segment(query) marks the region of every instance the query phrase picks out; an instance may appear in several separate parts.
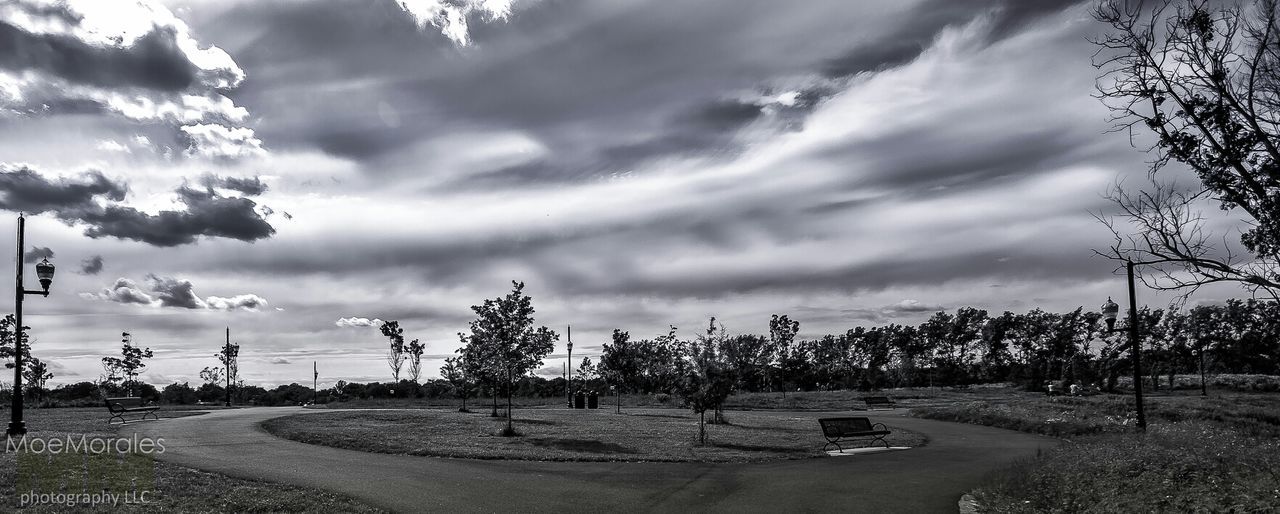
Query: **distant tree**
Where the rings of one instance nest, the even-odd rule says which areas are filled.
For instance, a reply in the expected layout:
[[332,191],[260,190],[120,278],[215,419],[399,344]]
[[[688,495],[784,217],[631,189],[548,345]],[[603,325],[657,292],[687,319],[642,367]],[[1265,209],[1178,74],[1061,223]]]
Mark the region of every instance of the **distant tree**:
[[717,350],[722,346],[720,340],[726,338],[724,326],[716,324],[716,319],[712,316],[706,332],[687,345],[684,359],[687,363],[687,371],[679,392],[686,402],[699,416],[699,444],[706,444],[706,411],[711,410],[717,413],[725,400],[731,394],[735,381],[731,367]]
[[775,314],[771,316],[770,325],[769,339],[775,363],[776,382],[784,397],[791,380],[797,375],[799,363],[797,359],[795,341],[800,325],[798,321],[791,320],[787,315],[779,315]]
[[582,382],[583,388],[587,387],[587,383],[598,378],[600,376],[596,365],[590,357],[584,357],[577,369],[574,377],[578,379]]
[[[1119,223],[1114,218],[1098,216],[1115,234],[1114,244],[1102,254],[1110,258],[1144,263],[1141,279],[1150,288],[1181,291],[1185,297],[1204,284],[1235,281],[1253,292],[1280,300],[1280,95],[1280,13],[1274,0],[1254,0],[1245,9],[1235,3],[1192,0],[1141,2],[1105,0],[1096,9],[1093,16],[1111,31],[1094,42],[1099,48],[1094,64],[1103,72],[1097,83],[1101,100],[1111,109],[1117,130],[1134,137],[1134,129],[1153,132],[1157,142],[1146,150],[1154,154],[1149,172],[1154,184],[1133,191],[1117,185],[1110,197],[1119,210]],[[1243,221],[1238,245],[1251,255],[1243,256],[1223,232],[1221,241],[1199,209],[1210,201]],[[1175,160],[1194,171],[1200,183],[1190,188],[1157,181],[1158,172]]]
[[219,367],[204,367],[199,374],[200,378],[207,384],[220,385],[223,377],[223,368]]
[[382,334],[389,338],[390,342],[387,357],[387,361],[392,371],[393,381],[398,382],[400,373],[406,359],[406,346],[404,340],[403,331],[400,327],[398,321],[384,321],[380,328]]
[[413,339],[407,346],[408,366],[409,379],[416,384],[419,380],[422,371],[421,362],[422,356],[425,348],[424,344],[420,343],[418,339]]
[[632,342],[629,333],[618,329],[614,329],[611,338],[611,342],[603,345],[602,354],[597,368],[604,379],[614,387],[616,395],[616,412],[620,414],[620,397],[622,393],[635,391],[638,387],[645,356],[641,351],[641,345]]
[[26,368],[23,373],[25,381],[34,393],[37,400],[42,399],[46,384],[48,380],[55,376],[49,369],[46,363],[35,357],[30,357],[26,362]]
[[512,418],[512,396],[515,383],[542,365],[543,358],[552,351],[559,335],[546,327],[534,327],[532,299],[523,293],[524,283],[513,281],[513,289],[508,295],[494,299],[487,299],[481,305],[471,306],[478,318],[470,322],[470,334],[461,336],[465,348],[472,349],[464,352],[464,356],[485,359],[482,367],[495,371],[495,376],[507,394],[507,428],[504,435],[515,435]]
[[444,364],[440,370],[442,377],[452,385],[456,396],[462,401],[459,412],[468,412],[465,404],[470,392],[471,384],[461,357],[451,357],[445,359]]
[[175,382],[167,386],[161,391],[160,396],[165,403],[174,404],[191,404],[196,403],[199,399],[196,391],[191,388],[189,384],[184,382],[180,384]]
[[772,358],[770,342],[768,338],[754,334],[742,334],[723,339],[724,346],[719,350],[732,367],[735,375],[738,379],[737,389],[749,391],[759,391],[764,386],[768,369]]
[[[233,389],[240,392],[243,381],[239,379],[238,370],[238,357],[241,345],[233,343],[234,344],[224,344],[215,356],[223,366],[223,372],[222,377],[227,380],[229,389]],[[232,391],[231,390],[226,391],[228,399]],[[237,397],[242,395],[237,391]]]
[[103,357],[102,362],[107,375],[107,381],[112,384],[120,382],[131,397],[134,393],[134,388],[137,384],[137,377],[147,368],[143,360],[153,356],[153,352],[148,348],[137,347],[132,344],[132,336],[127,332],[122,332],[121,357]]

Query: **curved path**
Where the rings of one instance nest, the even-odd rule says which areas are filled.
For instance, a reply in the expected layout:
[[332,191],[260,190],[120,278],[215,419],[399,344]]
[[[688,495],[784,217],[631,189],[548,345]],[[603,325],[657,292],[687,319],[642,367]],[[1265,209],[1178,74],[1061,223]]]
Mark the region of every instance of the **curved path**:
[[[928,435],[929,444],[916,449],[842,457],[740,464],[493,461],[378,454],[306,444],[273,437],[258,426],[262,420],[299,413],[333,412],[286,407],[214,411],[209,414],[127,425],[120,432],[165,439],[161,460],[233,476],[312,487],[343,493],[390,510],[408,512],[528,511],[532,512],[669,511],[780,512],[829,510],[852,512],[956,512],[959,496],[976,486],[987,472],[1057,444],[1055,439],[993,428],[904,417],[901,412],[874,414],[878,418],[893,416],[890,424]],[[814,444],[823,443],[815,423]]]

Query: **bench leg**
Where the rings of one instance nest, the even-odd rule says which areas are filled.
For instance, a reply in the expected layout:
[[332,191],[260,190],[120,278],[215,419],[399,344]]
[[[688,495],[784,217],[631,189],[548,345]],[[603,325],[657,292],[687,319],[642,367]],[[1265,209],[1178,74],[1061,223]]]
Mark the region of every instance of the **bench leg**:
[[146,415],[151,415],[153,420],[159,420],[158,416],[155,411],[150,411],[145,414],[143,418],[145,421]]
[[843,453],[843,448],[838,444],[838,440],[832,440],[828,439],[828,443],[823,447],[823,451],[826,452],[830,446],[835,446],[839,449],[840,453]]
[[108,423],[110,425],[112,424],[112,420],[117,419],[119,419],[122,425],[127,423],[126,422],[122,416],[122,414],[112,414],[111,418],[109,418]]
[[874,446],[877,441],[883,444],[886,449],[890,448],[887,442],[884,438],[884,436],[875,436],[870,446]]

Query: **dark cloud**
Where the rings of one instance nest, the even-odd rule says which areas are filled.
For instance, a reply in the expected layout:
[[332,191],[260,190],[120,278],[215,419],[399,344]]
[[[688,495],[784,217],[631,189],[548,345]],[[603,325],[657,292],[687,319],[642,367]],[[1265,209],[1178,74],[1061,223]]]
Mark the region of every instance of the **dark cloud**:
[[38,261],[41,259],[50,258],[54,258],[54,253],[49,247],[43,247],[33,246],[30,250],[24,253],[24,260],[27,262],[33,262]]
[[156,293],[156,298],[161,307],[175,307],[189,309],[200,309],[208,307],[204,301],[194,293],[194,286],[190,281],[167,277],[162,277],[149,273],[146,277],[152,291]]
[[[31,213],[52,212],[64,222],[86,224],[85,234],[91,238],[112,237],[143,242],[156,246],[174,246],[194,243],[198,237],[221,237],[250,242],[272,236],[276,231],[257,211],[257,203],[246,198],[220,196],[211,186],[201,190],[183,186],[175,190],[186,209],[182,211],[162,211],[154,215],[121,205],[100,205],[94,200],[99,197],[118,202],[123,200],[127,189],[125,183],[112,181],[97,171],[86,172],[77,180],[64,179],[49,180],[27,167],[6,167],[0,167],[0,208]],[[223,187],[256,193],[266,189],[258,179],[218,178],[218,184]]]
[[102,255],[95,255],[85,259],[81,263],[81,268],[80,273],[84,275],[97,275],[104,269],[104,261]]
[[228,189],[237,191],[247,196],[255,196],[260,195],[267,191],[268,187],[260,178],[256,176],[251,178],[229,177],[225,177],[209,174],[201,178],[201,183],[207,187],[212,187]]
[[0,208],[8,210],[35,214],[47,212],[69,212],[90,210],[96,207],[95,199],[100,196],[113,201],[123,201],[128,187],[122,182],[113,181],[96,170],[87,171],[77,179],[62,178],[50,180],[26,166],[0,165]]
[[7,49],[0,53],[0,67],[19,72],[38,71],[49,73],[74,83],[106,88],[138,87],[164,91],[181,91],[192,85],[197,79],[198,70],[177,45],[176,31],[169,27],[158,27],[126,47],[96,45],[68,35],[31,33],[0,20],[0,48]]

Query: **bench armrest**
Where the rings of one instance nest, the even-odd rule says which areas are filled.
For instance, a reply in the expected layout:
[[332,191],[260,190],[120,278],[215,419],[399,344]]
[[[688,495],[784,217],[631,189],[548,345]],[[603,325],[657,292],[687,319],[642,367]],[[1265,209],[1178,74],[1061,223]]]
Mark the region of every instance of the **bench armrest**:
[[872,426],[873,429],[876,429],[876,427],[880,427],[879,430],[883,430],[888,431],[887,426],[882,423],[874,423]]

